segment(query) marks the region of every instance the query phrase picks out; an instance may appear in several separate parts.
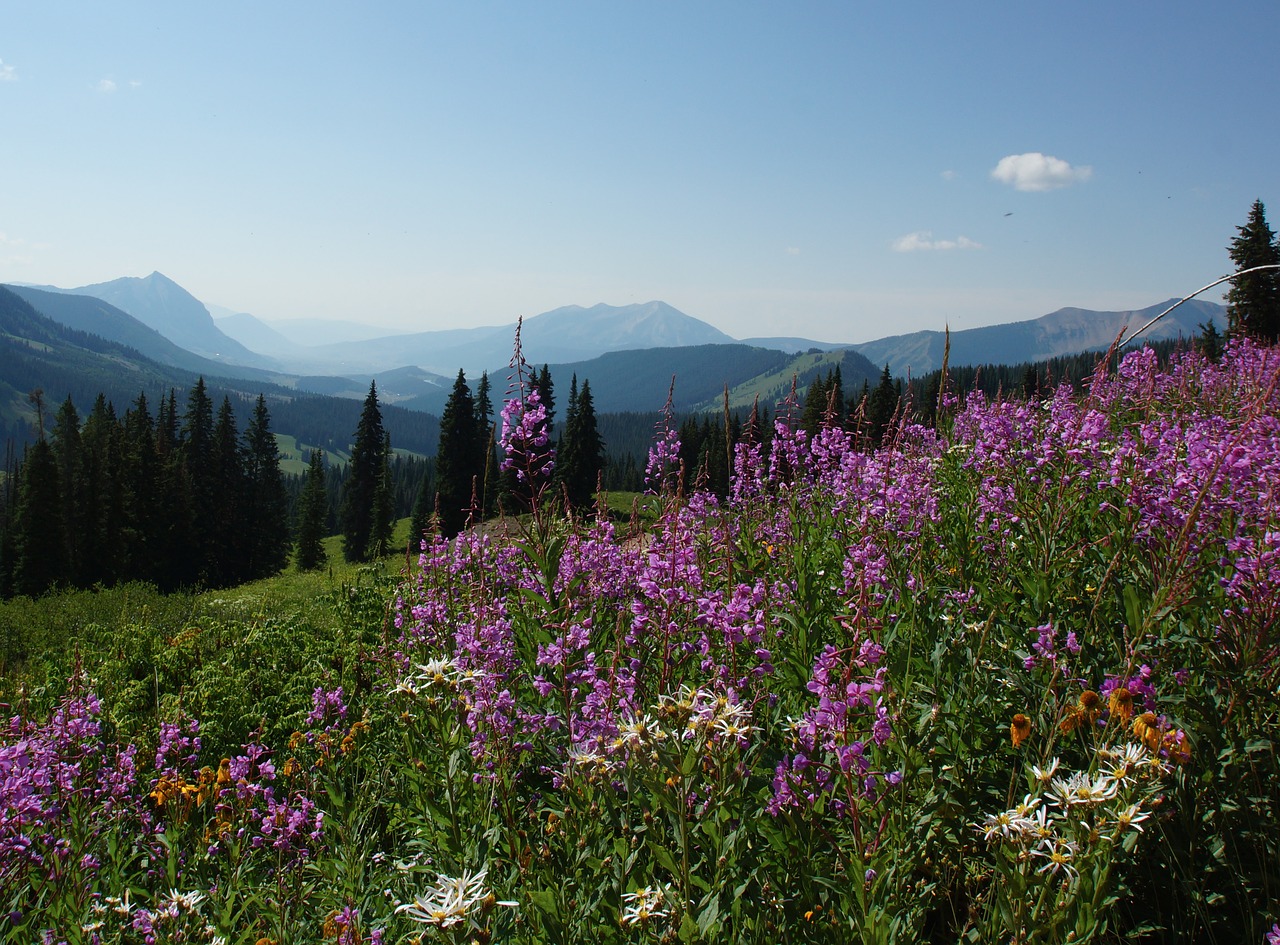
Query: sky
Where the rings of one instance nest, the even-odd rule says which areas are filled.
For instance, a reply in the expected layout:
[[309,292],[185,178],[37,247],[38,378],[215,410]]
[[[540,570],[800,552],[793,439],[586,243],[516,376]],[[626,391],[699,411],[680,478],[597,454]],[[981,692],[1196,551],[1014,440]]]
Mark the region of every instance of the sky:
[[1280,123],[1275,122],[1280,2],[1142,3],[771,2],[700,0],[488,2],[227,0],[214,4],[44,0],[0,5],[0,281],[75,286],[161,271],[204,302],[275,320],[320,316],[413,331],[504,324],[562,306],[663,301],[738,338],[787,336],[850,344],[919,329],[966,328],[1037,317],[1062,307],[1135,309],[1187,294],[1233,269],[1226,248],[1257,198],[1280,213]]

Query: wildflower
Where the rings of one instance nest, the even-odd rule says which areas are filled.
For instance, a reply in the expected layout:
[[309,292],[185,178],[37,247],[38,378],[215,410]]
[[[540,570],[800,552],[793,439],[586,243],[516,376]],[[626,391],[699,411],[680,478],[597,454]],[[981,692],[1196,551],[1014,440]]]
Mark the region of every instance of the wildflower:
[[1033,777],[1043,787],[1047,786],[1053,779],[1060,765],[1059,759],[1055,757],[1051,759],[1046,767],[1042,769],[1037,765],[1032,765],[1031,769]]
[[1120,687],[1111,691],[1109,698],[1109,707],[1111,714],[1123,723],[1127,723],[1133,713],[1133,695],[1126,687]]
[[1158,726],[1158,720],[1153,712],[1145,712],[1133,718],[1132,729],[1134,736],[1148,748],[1154,750],[1158,749],[1162,742],[1162,734]]
[[1086,690],[1080,694],[1078,702],[1079,711],[1087,718],[1090,723],[1097,721],[1102,709],[1102,698],[1095,690]]
[[1131,804],[1116,815],[1115,823],[1120,833],[1129,827],[1138,832],[1144,832],[1140,824],[1150,816],[1149,812],[1143,812],[1139,804]]
[[1280,945],[1280,923],[1275,923],[1272,928],[1271,931],[1266,934],[1265,941],[1265,945]]
[[1190,747],[1186,733],[1180,729],[1165,733],[1163,740],[1163,749],[1169,760],[1177,764],[1184,764],[1190,761]]
[[1051,847],[1031,851],[1033,856],[1043,858],[1046,862],[1037,869],[1037,873],[1048,873],[1052,875],[1064,873],[1069,877],[1078,877],[1078,872],[1072,864],[1077,847],[1073,841],[1059,839],[1054,841]]
[[1150,761],[1151,757],[1144,747],[1127,742],[1123,747],[1099,749],[1098,755],[1111,766],[1103,771],[1105,775],[1120,784],[1128,784],[1144,766]]
[[1104,775],[1092,780],[1086,772],[1076,772],[1066,779],[1054,778],[1050,786],[1050,802],[1060,807],[1065,808],[1082,805],[1086,806],[1099,804],[1114,797],[1118,790],[1117,782]]
[[645,887],[635,892],[622,894],[624,906],[620,916],[621,924],[631,926],[644,923],[652,918],[665,917],[670,913],[664,907],[666,898],[662,888]]
[[1021,746],[1028,736],[1031,730],[1031,720],[1024,714],[1018,713],[1013,716],[1010,726],[1010,736],[1013,747],[1017,748]]
[[487,869],[474,874],[464,871],[457,879],[440,873],[435,884],[411,902],[398,905],[395,912],[405,913],[413,920],[425,925],[447,928],[461,923],[476,912],[484,910],[493,905],[516,906],[516,902],[504,901],[495,901],[484,885]]

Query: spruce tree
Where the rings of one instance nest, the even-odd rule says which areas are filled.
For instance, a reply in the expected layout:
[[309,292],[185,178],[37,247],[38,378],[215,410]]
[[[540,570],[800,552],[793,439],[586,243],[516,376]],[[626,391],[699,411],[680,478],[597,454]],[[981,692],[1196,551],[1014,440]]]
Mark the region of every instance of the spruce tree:
[[244,434],[244,522],[247,532],[247,557],[245,570],[250,579],[273,575],[283,570],[287,563],[289,544],[288,521],[288,497],[280,470],[278,445],[270,429],[270,417],[264,396],[260,394]]
[[424,469],[420,479],[414,504],[411,515],[409,542],[410,552],[418,552],[420,543],[432,529],[432,520],[435,510],[435,496],[434,479],[429,465]]
[[19,482],[14,521],[14,587],[18,594],[37,597],[58,584],[66,582],[70,575],[66,554],[66,531],[63,513],[57,460],[51,447],[42,436],[29,450],[19,472]]
[[590,503],[604,466],[604,443],[599,433],[589,381],[585,379],[575,394],[576,374],[571,389],[571,402],[568,410],[561,450],[557,454],[557,474],[572,507],[583,507]]
[[866,407],[866,421],[868,438],[871,447],[875,448],[884,444],[890,431],[890,427],[899,404],[899,393],[893,381],[888,364],[885,364],[879,383],[868,399]]
[[388,443],[377,399],[376,382],[372,382],[354,436],[348,474],[343,486],[339,517],[345,560],[353,562],[368,561],[373,552],[372,539],[375,533],[374,518],[379,483],[384,477],[386,465],[384,454]]
[[61,493],[60,497],[65,527],[67,572],[71,584],[82,587],[82,555],[86,529],[86,510],[84,506],[84,484],[81,479],[82,449],[79,419],[73,400],[69,396],[56,414],[51,444],[57,465]]
[[391,470],[391,461],[392,453],[389,434],[384,439],[383,462],[382,472],[375,486],[373,501],[370,537],[370,557],[380,557],[391,551],[391,538],[395,521],[395,498]]
[[477,412],[464,372],[460,370],[441,417],[439,441],[436,463],[436,485],[441,535],[451,539],[463,529],[469,516],[473,491],[473,480],[482,474],[483,453],[477,431]]
[[122,430],[111,405],[100,392],[81,430],[81,460],[78,478],[84,517],[83,553],[77,580],[84,586],[111,585],[126,577],[124,540],[125,492],[123,461],[121,446]]
[[[1229,330],[1231,334],[1247,335],[1268,343],[1274,343],[1280,336],[1280,270],[1272,269],[1241,276],[1235,280],[1227,294]],[[1261,200],[1255,200],[1246,224],[1238,228],[1238,234],[1229,245],[1229,254],[1239,271],[1265,265],[1280,264],[1280,247],[1265,218],[1265,209]]]
[[305,483],[298,506],[296,567],[300,571],[317,570],[325,565],[327,558],[323,543],[326,534],[329,504],[325,470],[320,450],[313,450],[311,456]]
[[477,453],[481,458],[480,485],[481,508],[484,516],[490,516],[496,507],[499,463],[496,446],[496,431],[490,381],[487,372],[482,372],[475,396],[475,405]]
[[246,490],[243,459],[233,408],[228,397],[224,396],[214,427],[210,501],[213,515],[204,529],[210,540],[204,555],[203,580],[211,586],[223,587],[235,585],[248,579],[248,535],[250,527],[243,504]]

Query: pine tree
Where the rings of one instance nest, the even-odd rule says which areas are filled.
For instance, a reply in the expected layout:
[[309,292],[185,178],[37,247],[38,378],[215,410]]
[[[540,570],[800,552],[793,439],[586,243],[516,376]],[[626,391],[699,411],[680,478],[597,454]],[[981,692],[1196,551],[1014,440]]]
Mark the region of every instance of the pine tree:
[[264,395],[260,394],[244,435],[245,524],[247,531],[247,557],[245,571],[250,579],[274,575],[287,566],[289,545],[288,522],[288,497],[280,470],[278,445],[270,429],[270,418]]
[[369,544],[371,557],[380,557],[391,551],[391,540],[395,519],[395,500],[391,472],[391,462],[392,452],[389,434],[384,436],[383,463],[382,472],[375,486],[372,507],[372,518]]
[[439,443],[436,461],[436,484],[441,534],[448,539],[457,535],[466,524],[470,511],[474,480],[483,473],[482,464],[484,456],[477,431],[477,412],[464,372],[460,370],[441,417]]
[[327,530],[329,500],[326,482],[326,475],[320,450],[313,450],[311,456],[305,483],[299,502],[298,510],[296,567],[300,571],[317,570],[325,565],[327,558],[323,543]]
[[885,364],[879,383],[868,399],[866,409],[866,420],[868,440],[872,448],[881,446],[886,441],[889,429],[899,405],[899,393],[893,381],[888,364]]
[[36,597],[70,577],[66,553],[67,541],[57,460],[51,447],[42,437],[30,448],[19,472],[19,482],[14,521],[14,587],[18,594]]
[[111,404],[99,393],[81,431],[81,460],[78,478],[84,515],[83,553],[78,580],[83,586],[112,585],[125,576],[124,518],[125,514],[124,463],[121,447],[122,430]]
[[157,427],[157,450],[165,461],[164,489],[166,503],[189,496],[189,514],[184,521],[169,521],[162,554],[167,568],[174,569],[169,582],[184,586],[210,579],[210,562],[217,560],[216,527],[222,513],[218,505],[216,480],[213,403],[201,376],[189,393],[183,422],[178,462],[164,454],[165,432],[163,426]]
[[224,396],[214,427],[210,503],[214,512],[205,529],[210,540],[203,556],[202,578],[208,585],[220,587],[232,586],[248,579],[248,540],[250,527],[243,504],[246,490],[244,465],[234,411],[228,396]]
[[558,452],[556,470],[571,505],[575,507],[587,506],[595,492],[604,463],[604,444],[599,432],[589,381],[585,379],[575,396],[576,378],[575,374],[561,447]]
[[374,522],[375,506],[379,484],[385,475],[387,440],[377,399],[376,382],[372,382],[364,404],[352,446],[349,473],[343,486],[339,515],[339,521],[343,539],[343,552],[346,560],[354,562],[368,561],[373,552],[372,539],[376,531]]
[[434,478],[429,466],[424,470],[420,479],[411,516],[409,540],[410,550],[415,552],[419,550],[419,544],[433,528],[432,519],[435,512],[435,497]]
[[495,512],[500,485],[499,462],[497,447],[497,432],[494,415],[494,407],[491,397],[491,386],[487,372],[482,372],[475,396],[476,420],[476,432],[478,443],[478,454],[481,458],[481,508],[485,517],[491,516]]
[[72,584],[82,587],[82,554],[86,528],[83,483],[80,478],[82,445],[78,415],[72,399],[68,396],[56,415],[51,444],[57,465],[61,494],[60,498],[65,527],[67,574]]
[[[1229,333],[1248,335],[1268,343],[1274,343],[1280,336],[1280,270],[1273,269],[1238,277],[1227,294]],[[1246,224],[1238,228],[1238,235],[1229,245],[1229,254],[1239,271],[1259,266],[1280,264],[1280,247],[1265,218],[1265,209],[1261,200],[1255,200]]]

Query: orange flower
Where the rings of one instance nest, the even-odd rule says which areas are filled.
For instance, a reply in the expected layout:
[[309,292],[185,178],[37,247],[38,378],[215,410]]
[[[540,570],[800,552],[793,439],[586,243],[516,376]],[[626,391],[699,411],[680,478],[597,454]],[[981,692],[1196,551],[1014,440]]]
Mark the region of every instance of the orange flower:
[[1160,747],[1162,740],[1162,734],[1158,726],[1158,720],[1153,712],[1145,712],[1133,719],[1132,730],[1134,734],[1149,750],[1156,751]]
[[1133,713],[1133,697],[1128,689],[1122,687],[1111,691],[1109,699],[1109,707],[1111,714],[1123,723],[1127,723]]
[[1010,736],[1013,747],[1018,748],[1026,740],[1031,730],[1031,721],[1027,716],[1021,713],[1018,713],[1013,716],[1010,726]]
[[[1084,714],[1077,706],[1072,706],[1067,708],[1062,718],[1059,723],[1059,729],[1062,734],[1069,734],[1075,731],[1083,722]],[[1015,740],[1015,746],[1019,743]]]
[[1092,690],[1085,690],[1081,695],[1079,699],[1079,708],[1086,716],[1090,722],[1096,721],[1100,714],[1102,709],[1102,700],[1099,694]]

